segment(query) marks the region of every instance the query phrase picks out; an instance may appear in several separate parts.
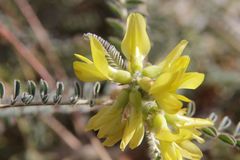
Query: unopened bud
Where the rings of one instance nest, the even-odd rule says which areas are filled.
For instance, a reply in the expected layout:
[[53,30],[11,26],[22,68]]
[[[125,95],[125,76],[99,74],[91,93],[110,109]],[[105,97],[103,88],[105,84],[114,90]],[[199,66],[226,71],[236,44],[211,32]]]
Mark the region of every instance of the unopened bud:
[[139,78],[138,83],[143,90],[147,92],[148,92],[151,87],[151,86],[153,83],[153,82],[150,78],[146,77],[144,77],[140,79]]
[[156,65],[150,65],[152,66],[147,66],[149,67],[144,68],[142,73],[143,75],[151,78],[155,78],[158,77],[158,76],[161,72],[161,67],[160,67]]
[[128,71],[113,69],[115,68],[110,68],[110,73],[109,71],[110,77],[111,77],[113,81],[123,84],[127,84],[131,82],[132,78],[130,73]]

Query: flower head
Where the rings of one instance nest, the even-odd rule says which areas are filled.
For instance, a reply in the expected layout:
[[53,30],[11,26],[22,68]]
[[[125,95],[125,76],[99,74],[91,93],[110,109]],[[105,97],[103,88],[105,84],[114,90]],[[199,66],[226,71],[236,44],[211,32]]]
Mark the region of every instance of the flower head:
[[85,82],[90,82],[108,80],[112,80],[121,83],[129,83],[131,80],[131,76],[129,72],[127,71],[122,70],[118,70],[114,68],[109,65],[107,60],[106,57],[107,52],[103,45],[99,42],[97,38],[90,34],[91,35],[88,35],[90,42],[93,61],[90,60],[82,55],[76,54],[75,55],[80,61],[76,61],[73,63],[73,67],[76,75],[79,79]]
[[149,91],[149,93],[153,95],[160,107],[169,113],[175,113],[179,111],[182,107],[182,101],[186,102],[190,102],[191,100],[184,96],[177,93],[178,88],[179,89],[195,89],[203,82],[204,78],[204,74],[195,72],[186,72],[187,69],[190,61],[190,58],[187,56],[181,56],[182,52],[185,47],[187,43],[187,41],[183,40],[185,41],[180,42],[170,53],[159,65],[158,75],[156,75],[156,79],[151,87]]
[[[87,130],[91,130],[98,131],[97,137],[106,139],[103,144],[107,146],[111,146],[120,141],[120,149],[123,150],[128,146],[133,149],[140,145],[144,136],[145,129],[152,133],[158,142],[157,146],[161,152],[162,160],[181,160],[185,158],[192,160],[196,160],[201,159],[202,155],[201,151],[195,144],[190,141],[195,140],[203,144],[204,140],[201,137],[201,133],[199,129],[214,125],[210,120],[204,119],[187,117],[183,108],[183,102],[190,102],[191,100],[177,92],[182,89],[195,89],[204,81],[204,74],[196,72],[186,72],[190,61],[190,57],[181,55],[188,42],[185,40],[181,41],[159,64],[144,67],[144,59],[149,52],[151,47],[149,38],[146,29],[146,23],[144,17],[138,13],[131,13],[127,20],[126,33],[121,44],[122,53],[126,58],[126,62],[121,58],[121,54],[111,44],[99,37],[93,34],[86,34],[90,42],[93,61],[78,54],[74,55],[81,61],[75,61],[73,65],[76,74],[79,79],[85,82],[90,82],[108,80],[122,84],[126,84],[128,88],[122,90],[114,103],[99,110],[89,121],[87,125]],[[124,67],[126,63],[127,67]]]
[[94,116],[90,119],[87,125],[87,130],[92,130],[98,131],[98,138],[106,138],[103,144],[107,146],[111,146],[121,140],[120,149],[124,150],[128,143],[131,149],[135,148],[140,145],[144,135],[144,129],[143,118],[141,108],[142,104],[141,96],[139,92],[135,90],[131,90],[130,95],[128,90],[123,90],[118,98],[115,103],[111,106],[107,106],[103,108]]
[[181,114],[185,112],[180,112],[179,114],[171,115],[167,114],[159,113],[153,116],[153,124],[152,128],[155,135],[158,141],[158,146],[162,153],[161,157],[162,155],[163,160],[182,160],[180,159],[186,158],[194,160],[200,160],[202,156],[202,152],[201,151],[195,144],[190,141],[194,139],[201,143],[205,141],[200,137],[202,133],[197,130],[203,128],[210,126],[214,125],[213,124],[210,120],[201,119],[197,118],[191,118],[183,115]]
[[146,23],[144,18],[141,14],[135,13],[131,13],[133,14],[130,14],[127,20],[127,30],[122,42],[121,46],[123,54],[124,54],[129,61],[131,65],[131,69],[132,71],[141,70],[144,57],[149,53],[150,47],[150,41],[148,35],[146,31]]

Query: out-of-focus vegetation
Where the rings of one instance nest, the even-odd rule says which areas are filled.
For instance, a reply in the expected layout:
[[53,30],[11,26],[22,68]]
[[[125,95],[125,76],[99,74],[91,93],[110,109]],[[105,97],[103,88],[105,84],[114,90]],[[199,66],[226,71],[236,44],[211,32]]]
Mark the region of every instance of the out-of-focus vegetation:
[[[67,84],[73,83],[76,79],[72,70],[73,53],[90,53],[88,42],[83,39],[82,34],[91,32],[101,36],[119,47],[119,41],[122,37],[123,29],[121,25],[125,24],[127,13],[131,11],[137,11],[145,14],[148,21],[148,29],[152,43],[152,48],[150,54],[150,62],[157,62],[164,56],[182,39],[188,40],[189,44],[184,53],[190,55],[192,60],[191,67],[198,71],[206,73],[205,83],[196,91],[187,93],[197,104],[197,115],[201,117],[207,117],[211,112],[215,112],[220,116],[228,115],[235,124],[240,120],[240,23],[240,0],[211,0],[207,1],[181,0],[155,0],[138,2],[133,0],[125,6],[125,0],[106,1],[88,0],[0,0],[0,80],[5,84],[6,94],[10,97],[12,90],[13,79],[18,79],[23,82],[30,79],[38,82],[41,78],[45,78],[53,89],[54,80],[60,80]],[[109,155],[114,159],[126,160],[131,159],[148,159],[147,146],[146,141],[137,149],[133,151],[129,150],[122,154],[117,147],[104,149],[92,133],[85,133],[84,128],[85,123],[88,118],[88,114],[83,114],[78,111],[68,113],[57,113],[52,116],[45,116],[40,113],[26,114],[15,116],[3,116],[0,120],[0,159],[17,160],[21,159],[32,160],[56,160],[60,159],[69,160],[81,160],[109,159]],[[240,159],[240,154],[237,150],[223,144],[216,140],[209,140],[202,147],[205,153],[204,160],[236,160]],[[104,88],[100,91],[104,95],[109,94],[109,88],[114,88],[108,84],[103,84]],[[111,4],[117,4],[122,12],[116,12]],[[65,87],[65,94],[71,93],[71,88]],[[85,86],[86,93],[89,85]],[[110,96],[115,97],[114,92]],[[12,109],[13,114],[16,109]]]

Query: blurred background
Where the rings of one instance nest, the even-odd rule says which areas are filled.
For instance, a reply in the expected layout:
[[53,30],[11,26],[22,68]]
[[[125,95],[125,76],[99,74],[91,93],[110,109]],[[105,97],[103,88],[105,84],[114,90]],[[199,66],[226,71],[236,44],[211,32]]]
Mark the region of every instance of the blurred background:
[[[26,90],[26,80],[34,80],[37,84],[41,78],[45,79],[49,84],[50,89],[55,91],[55,80],[63,81],[65,85],[64,97],[66,100],[73,91],[73,83],[77,80],[72,69],[73,53],[80,53],[90,57],[89,42],[83,39],[83,34],[89,32],[97,34],[112,43],[119,49],[120,42],[124,34],[126,18],[129,12],[135,11],[140,12],[146,16],[148,25],[148,30],[152,45],[149,57],[150,63],[157,63],[182,39],[188,40],[189,44],[183,53],[191,57],[191,70],[202,72],[206,74],[205,83],[197,90],[184,93],[196,102],[197,109],[196,116],[201,117],[208,117],[211,112],[217,113],[220,118],[226,115],[230,117],[235,125],[240,119],[240,0],[210,0],[206,1],[188,0],[153,0],[149,1],[144,0],[52,0],[0,0],[0,80],[5,86],[5,95],[1,101],[8,102],[13,91],[14,78],[20,80],[22,85],[22,91]],[[91,132],[85,133],[84,127],[89,116],[96,112],[83,113],[77,109],[69,111],[58,112],[58,108],[54,108],[47,116],[36,108],[25,114],[24,107],[19,108],[0,109],[0,160],[107,160],[111,159],[128,160],[149,160],[146,139],[141,146],[134,150],[127,150],[123,153],[119,150],[118,146],[107,148],[102,147],[100,141]],[[200,145],[203,151],[205,160],[240,160],[240,155],[239,151],[217,140],[209,139],[206,144]],[[103,82],[100,93],[101,97],[108,96],[114,97],[114,91],[117,87]],[[89,99],[89,88],[92,88],[92,84],[84,84],[84,98]]]

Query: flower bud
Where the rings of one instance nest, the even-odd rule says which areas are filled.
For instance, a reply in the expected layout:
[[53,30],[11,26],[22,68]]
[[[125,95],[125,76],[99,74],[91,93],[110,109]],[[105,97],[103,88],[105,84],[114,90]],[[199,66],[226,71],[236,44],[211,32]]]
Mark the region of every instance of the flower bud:
[[143,90],[147,92],[148,92],[151,87],[151,86],[153,83],[151,79],[147,77],[144,77],[140,79],[139,78],[138,83]]
[[137,109],[142,107],[142,98],[141,94],[138,90],[134,89],[132,89],[130,93],[130,97],[129,95],[130,99],[130,104],[136,108],[137,110],[139,110]]
[[124,107],[128,104],[129,100],[129,90],[127,89],[125,89],[121,91],[119,95],[114,104],[115,107]]
[[131,82],[132,78],[130,73],[128,71],[113,69],[115,68],[108,67],[110,68],[109,70],[109,74],[112,80],[119,83],[123,84],[127,84]]
[[130,63],[131,69],[133,72],[137,71],[141,71],[143,66],[142,65],[144,57],[149,53],[150,47],[151,47],[150,42],[148,35],[146,31],[146,22],[144,18],[141,14],[135,13],[133,13],[129,15],[127,21],[127,26],[126,33],[123,39],[121,44],[121,48],[123,53],[126,57]]
[[158,76],[161,72],[161,67],[156,65],[152,65],[150,66],[149,66],[143,69],[142,73],[145,77],[146,76],[150,78],[154,78],[158,77]]
[[154,116],[152,120],[152,130],[156,133],[158,133],[162,128],[165,121],[166,123],[166,121],[163,115],[161,114],[158,114],[154,115]]

